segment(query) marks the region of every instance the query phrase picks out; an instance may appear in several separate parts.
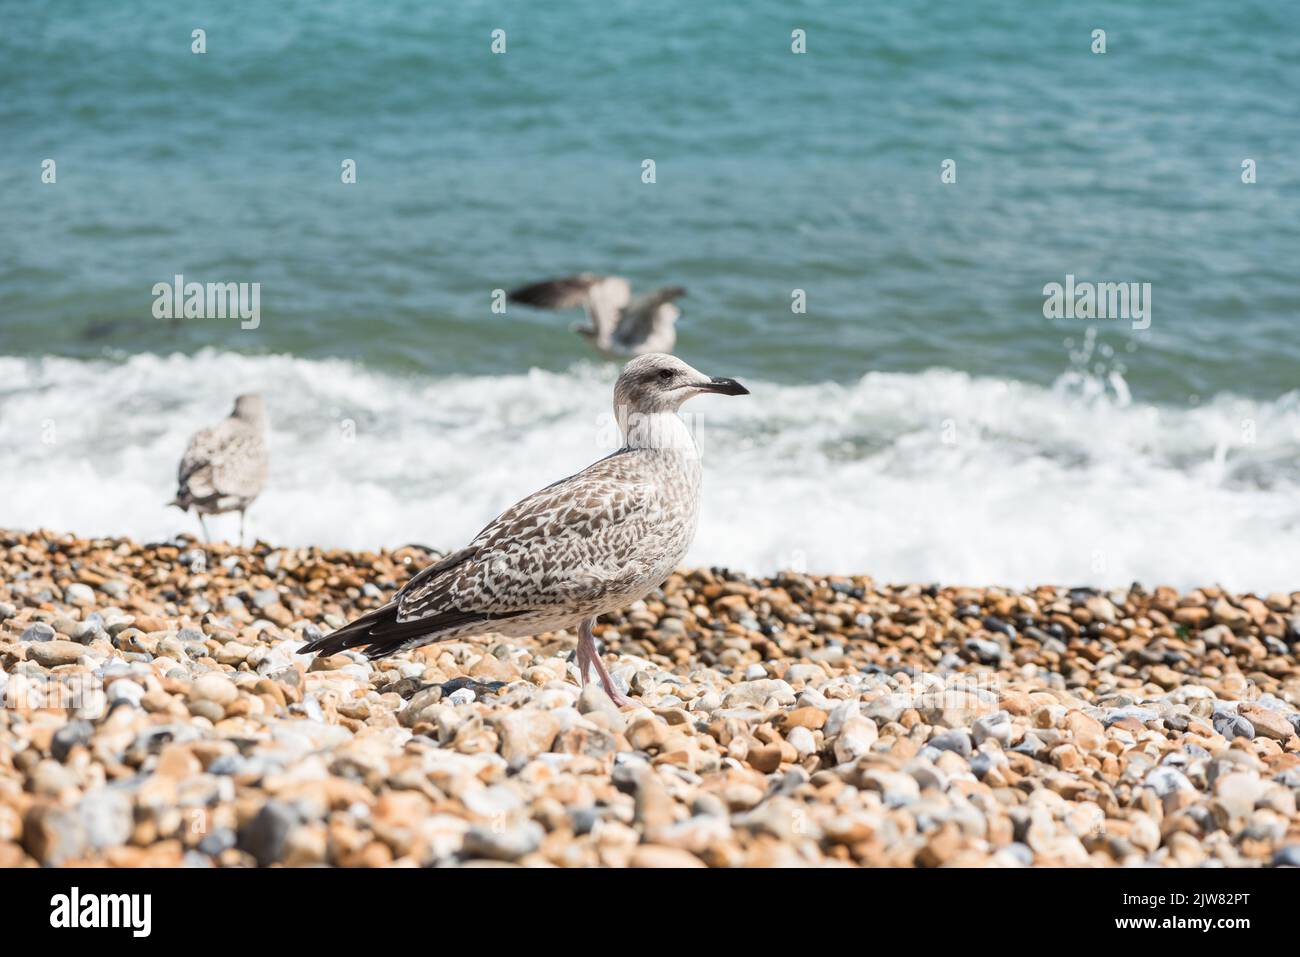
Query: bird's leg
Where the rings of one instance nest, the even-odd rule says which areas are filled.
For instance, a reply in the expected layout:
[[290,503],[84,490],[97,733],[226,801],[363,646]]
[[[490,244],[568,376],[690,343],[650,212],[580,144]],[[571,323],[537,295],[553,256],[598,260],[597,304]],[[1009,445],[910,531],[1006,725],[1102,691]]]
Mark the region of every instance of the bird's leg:
[[201,513],[197,513],[204,538],[205,545],[211,544],[211,541],[204,517]]
[[240,519],[239,534],[239,547],[243,548],[244,540],[245,509],[240,509],[239,512]]
[[585,687],[588,682],[589,666],[594,666],[603,688],[615,705],[620,707],[632,702],[618,690],[604,666],[595,645],[593,630],[595,618],[586,618],[579,624],[579,642],[575,657],[578,664],[582,686]]
[[588,679],[591,659],[591,652],[586,642],[580,637],[575,653],[575,663],[579,671],[580,681],[580,685],[585,687]]

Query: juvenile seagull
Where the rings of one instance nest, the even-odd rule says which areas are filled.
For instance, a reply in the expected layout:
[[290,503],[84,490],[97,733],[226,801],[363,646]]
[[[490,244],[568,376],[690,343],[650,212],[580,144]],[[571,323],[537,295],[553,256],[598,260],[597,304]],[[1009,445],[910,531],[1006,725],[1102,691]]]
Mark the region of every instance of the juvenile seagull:
[[652,353],[671,353],[676,341],[675,324],[681,313],[673,301],[687,294],[683,287],[666,287],[632,298],[629,282],[621,277],[583,273],[575,276],[547,280],[515,289],[508,294],[509,301],[541,308],[564,309],[584,306],[588,320],[588,325],[574,325],[572,330],[582,335],[606,358],[627,357]]
[[246,394],[237,396],[232,414],[213,427],[199,431],[192,437],[179,466],[177,496],[170,504],[187,511],[193,507],[199,519],[206,540],[210,540],[203,516],[236,511],[240,513],[240,544],[243,540],[245,511],[261,491],[266,481],[268,468],[268,451],[265,439],[267,420],[260,395]]
[[695,439],[676,411],[685,400],[702,393],[745,395],[749,391],[732,379],[707,377],[677,358],[659,353],[634,358],[621,372],[614,389],[615,416],[624,439],[624,447],[577,473],[526,497],[493,520],[466,546],[412,577],[387,604],[306,645],[300,652],[332,654],[363,645],[372,660],[432,642],[489,631],[516,637],[578,626],[576,661],[584,687],[593,667],[606,693],[619,705],[627,702],[600,661],[592,635],[596,617],[635,602],[663,583],[684,557],[696,533],[701,466]]

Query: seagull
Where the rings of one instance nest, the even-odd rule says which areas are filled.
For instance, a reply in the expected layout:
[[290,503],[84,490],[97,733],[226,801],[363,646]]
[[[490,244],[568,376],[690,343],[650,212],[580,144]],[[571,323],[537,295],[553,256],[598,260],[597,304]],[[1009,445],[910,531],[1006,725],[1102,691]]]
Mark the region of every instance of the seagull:
[[623,369],[614,387],[614,414],[624,440],[622,448],[581,471],[531,494],[496,517],[466,546],[416,574],[386,604],[300,649],[300,653],[332,654],[366,645],[366,657],[377,659],[437,641],[490,631],[513,638],[577,626],[579,639],[575,655],[581,683],[585,688],[593,667],[604,690],[618,706],[628,703],[601,662],[592,631],[597,617],[636,602],[661,585],[684,558],[697,528],[702,469],[696,440],[676,411],[688,398],[705,393],[744,395],[749,391],[733,379],[708,377],[672,355],[650,354],[633,359]]
[[588,319],[588,325],[574,324],[573,330],[586,338],[606,358],[623,358],[652,353],[671,353],[676,341],[675,322],[682,313],[673,301],[686,295],[686,290],[678,286],[666,287],[632,298],[630,285],[624,277],[583,274],[546,280],[515,289],[507,295],[509,301],[541,308],[565,309],[583,305]]
[[175,499],[170,503],[187,512],[192,506],[198,516],[206,541],[210,540],[204,519],[205,515],[238,511],[240,515],[240,543],[243,543],[245,511],[262,491],[268,473],[268,450],[265,438],[267,420],[261,396],[256,394],[244,394],[237,397],[231,415],[213,427],[199,431],[191,439],[178,469],[178,489]]

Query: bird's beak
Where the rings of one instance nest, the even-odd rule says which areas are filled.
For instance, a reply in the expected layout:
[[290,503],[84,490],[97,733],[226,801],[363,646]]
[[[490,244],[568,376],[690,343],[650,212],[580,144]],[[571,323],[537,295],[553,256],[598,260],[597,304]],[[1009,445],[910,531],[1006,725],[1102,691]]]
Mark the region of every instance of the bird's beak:
[[732,378],[715,377],[697,387],[700,391],[728,395],[745,395],[750,394],[748,389]]

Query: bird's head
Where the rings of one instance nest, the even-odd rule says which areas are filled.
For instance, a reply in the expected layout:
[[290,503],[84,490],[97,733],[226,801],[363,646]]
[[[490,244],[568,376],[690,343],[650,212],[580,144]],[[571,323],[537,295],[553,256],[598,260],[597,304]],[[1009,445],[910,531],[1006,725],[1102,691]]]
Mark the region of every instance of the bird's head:
[[265,412],[262,397],[255,393],[240,394],[236,399],[232,415],[237,418],[252,423],[261,422],[265,416]]
[[675,412],[688,398],[705,393],[714,393],[726,395],[748,395],[746,388],[731,378],[709,377],[678,358],[665,353],[651,353],[633,358],[623,369],[615,385],[614,402],[616,413],[647,414],[662,412]]

